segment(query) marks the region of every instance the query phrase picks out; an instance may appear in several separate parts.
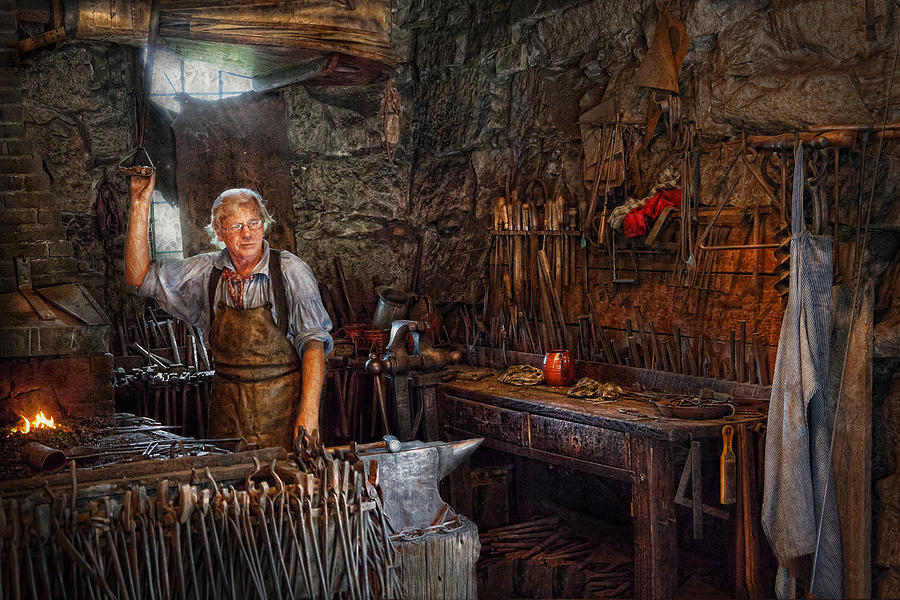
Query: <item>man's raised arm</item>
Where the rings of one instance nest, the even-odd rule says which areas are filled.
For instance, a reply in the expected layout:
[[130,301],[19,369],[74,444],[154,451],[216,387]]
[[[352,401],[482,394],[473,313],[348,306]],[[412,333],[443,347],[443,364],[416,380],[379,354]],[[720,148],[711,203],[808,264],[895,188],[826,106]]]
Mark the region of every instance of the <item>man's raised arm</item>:
[[151,261],[148,238],[149,226],[149,215],[153,192],[155,187],[156,176],[155,171],[150,177],[132,176],[130,186],[131,205],[125,245],[125,280],[129,285],[137,287],[141,285],[150,267]]

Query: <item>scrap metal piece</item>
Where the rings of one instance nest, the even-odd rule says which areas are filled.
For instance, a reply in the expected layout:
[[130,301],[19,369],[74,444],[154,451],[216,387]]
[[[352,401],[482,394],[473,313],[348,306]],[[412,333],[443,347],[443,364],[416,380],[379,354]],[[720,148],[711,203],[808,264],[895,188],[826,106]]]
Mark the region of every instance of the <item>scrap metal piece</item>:
[[671,91],[675,93],[679,93],[678,75],[690,44],[690,39],[686,32],[684,24],[671,13],[665,9],[661,9],[652,40],[649,48],[641,63],[635,76],[635,82],[644,86]]
[[30,259],[25,257],[16,257],[15,264],[16,264],[17,286],[21,294],[32,308],[42,320],[52,320],[56,319],[56,315],[50,308],[42,298],[37,295],[33,288],[30,265]]
[[35,292],[53,305],[88,325],[111,325],[110,321],[103,310],[82,285],[75,283],[42,288]]
[[32,441],[24,445],[22,449],[22,454],[26,463],[40,471],[47,472],[54,472],[63,468],[67,461],[65,454],[61,451],[57,449],[49,447],[41,443]]

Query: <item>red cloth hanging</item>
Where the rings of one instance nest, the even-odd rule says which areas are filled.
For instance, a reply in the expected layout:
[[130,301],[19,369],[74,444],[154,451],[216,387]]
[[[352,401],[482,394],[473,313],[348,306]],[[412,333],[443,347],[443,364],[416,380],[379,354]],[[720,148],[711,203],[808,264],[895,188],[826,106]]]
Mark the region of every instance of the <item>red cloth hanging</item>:
[[624,217],[623,226],[626,238],[635,237],[648,234],[648,220],[655,220],[667,206],[674,206],[680,209],[681,199],[681,189],[668,189],[659,191],[656,195],[652,197],[641,207],[632,210]]

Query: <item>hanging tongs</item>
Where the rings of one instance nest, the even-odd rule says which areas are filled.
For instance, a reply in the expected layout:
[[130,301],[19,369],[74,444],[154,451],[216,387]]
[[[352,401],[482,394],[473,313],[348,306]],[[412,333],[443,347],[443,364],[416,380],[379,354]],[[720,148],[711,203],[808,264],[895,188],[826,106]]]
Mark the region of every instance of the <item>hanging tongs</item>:
[[132,151],[121,159],[117,166],[117,170],[125,175],[143,177],[150,177],[156,170],[156,169],[145,148],[139,145]]
[[149,121],[149,108],[155,50],[158,34],[160,0],[151,0],[150,7],[150,20],[148,24],[148,53],[147,62],[144,69],[143,100],[137,126],[137,145],[134,150],[121,159],[117,166],[117,170],[122,173],[134,177],[150,177],[155,173],[156,169],[143,144]]

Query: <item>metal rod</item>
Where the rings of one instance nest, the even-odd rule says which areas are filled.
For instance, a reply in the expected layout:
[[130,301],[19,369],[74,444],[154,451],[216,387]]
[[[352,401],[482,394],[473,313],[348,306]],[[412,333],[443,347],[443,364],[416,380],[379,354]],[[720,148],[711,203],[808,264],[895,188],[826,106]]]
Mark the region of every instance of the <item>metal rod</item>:
[[754,249],[775,248],[781,245],[777,243],[765,243],[763,244],[737,245],[707,246],[702,244],[698,245],[700,249],[713,251],[720,250],[733,250]]

